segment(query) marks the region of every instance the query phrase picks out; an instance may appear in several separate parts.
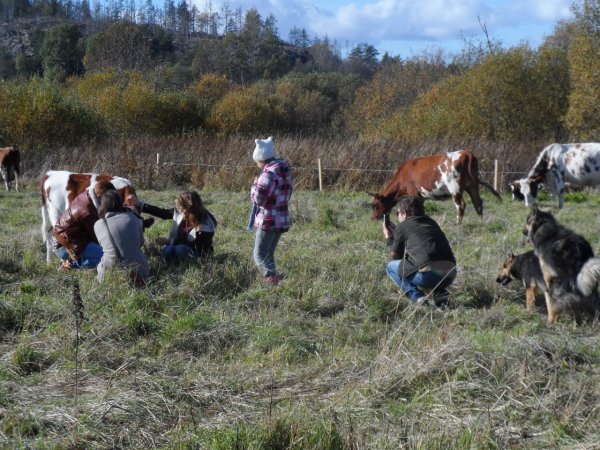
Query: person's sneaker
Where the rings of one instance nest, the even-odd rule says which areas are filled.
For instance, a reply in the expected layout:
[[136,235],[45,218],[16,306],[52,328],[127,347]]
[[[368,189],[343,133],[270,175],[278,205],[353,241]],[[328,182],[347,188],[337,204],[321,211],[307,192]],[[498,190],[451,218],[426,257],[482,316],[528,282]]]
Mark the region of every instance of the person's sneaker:
[[414,301],[415,304],[422,305],[424,306],[430,304],[430,302],[427,296],[424,296]]
[[447,309],[448,306],[449,294],[446,290],[442,292],[434,294],[434,302],[435,306],[439,309]]
[[264,283],[270,286],[276,286],[278,285],[280,280],[278,276],[275,274],[276,275],[272,275],[264,277]]

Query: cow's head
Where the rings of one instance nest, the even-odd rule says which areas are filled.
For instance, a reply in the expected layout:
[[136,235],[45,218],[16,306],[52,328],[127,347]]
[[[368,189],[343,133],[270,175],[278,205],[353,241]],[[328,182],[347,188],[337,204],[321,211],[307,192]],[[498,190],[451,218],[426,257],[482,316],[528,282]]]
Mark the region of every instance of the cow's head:
[[390,212],[396,201],[395,198],[390,198],[383,195],[379,193],[369,193],[369,195],[373,196],[372,207],[372,220],[378,220],[382,219],[384,215]]
[[508,185],[511,191],[513,200],[517,200],[521,201],[525,200],[525,197],[523,193],[523,184],[528,182],[528,180],[526,179],[519,179],[521,180],[516,180],[509,183]]
[[138,213],[142,212],[141,211],[140,202],[136,194],[135,189],[131,186],[126,186],[118,190],[118,192],[123,200],[123,205],[133,209]]
[[534,201],[538,194],[539,186],[543,180],[538,177],[531,177],[527,178],[524,178],[508,183],[511,190],[513,200],[518,200],[523,201],[524,199],[526,205],[528,206],[532,205]]

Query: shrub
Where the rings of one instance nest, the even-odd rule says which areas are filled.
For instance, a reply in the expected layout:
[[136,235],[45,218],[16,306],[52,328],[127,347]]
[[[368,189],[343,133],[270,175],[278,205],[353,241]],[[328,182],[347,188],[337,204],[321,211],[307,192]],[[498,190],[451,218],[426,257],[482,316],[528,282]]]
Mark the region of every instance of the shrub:
[[269,133],[281,122],[279,114],[273,106],[273,97],[268,88],[262,89],[259,84],[246,88],[238,88],[230,92],[217,102],[210,115],[209,123],[218,133],[226,135],[237,133]]
[[85,108],[83,104],[75,97],[66,95],[61,88],[56,85],[38,78],[33,78],[26,82],[12,82],[0,84],[0,103],[5,108],[0,116],[0,135],[4,136],[6,141],[17,142],[25,147],[29,144],[54,145],[63,145],[74,144],[82,139],[98,136],[104,132],[97,116]]

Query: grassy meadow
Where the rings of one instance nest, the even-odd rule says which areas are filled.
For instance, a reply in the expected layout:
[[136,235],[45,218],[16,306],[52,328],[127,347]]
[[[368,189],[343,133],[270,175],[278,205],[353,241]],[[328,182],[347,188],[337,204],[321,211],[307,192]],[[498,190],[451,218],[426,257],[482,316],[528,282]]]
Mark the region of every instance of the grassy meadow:
[[[522,232],[528,208],[505,197],[501,203],[483,190],[485,218],[479,221],[469,200],[463,224],[457,227],[452,202],[427,202],[427,211],[445,230],[458,258],[459,275],[451,291],[451,307],[445,311],[415,306],[401,299],[385,272],[387,257],[380,223],[371,221],[368,195],[345,191],[324,193],[297,190],[291,199],[292,229],[282,239],[276,255],[278,268],[287,277],[277,289],[264,287],[251,260],[254,234],[244,231],[250,204],[246,193],[203,189],[200,195],[220,223],[215,239],[216,256],[209,263],[167,268],[161,264],[153,239],[166,235],[171,223],[159,219],[146,233],[152,280],[146,290],[131,289],[123,272],[113,272],[102,285],[95,280],[95,271],[58,272],[58,261],[47,267],[40,232],[39,191],[32,180],[21,193],[0,191],[0,448],[72,448],[343,449],[600,448],[600,325],[596,322],[576,326],[568,316],[555,325],[547,325],[542,296],[534,313],[525,311],[524,289],[515,283],[500,288],[495,280],[507,251],[522,252],[529,249]],[[600,196],[593,192],[566,195],[565,209],[558,211],[554,200],[541,198],[541,206],[551,207],[561,222],[589,238],[595,251],[600,251]],[[178,190],[139,190],[140,199],[162,206],[172,206]],[[77,335],[74,284],[80,287],[84,320]]]

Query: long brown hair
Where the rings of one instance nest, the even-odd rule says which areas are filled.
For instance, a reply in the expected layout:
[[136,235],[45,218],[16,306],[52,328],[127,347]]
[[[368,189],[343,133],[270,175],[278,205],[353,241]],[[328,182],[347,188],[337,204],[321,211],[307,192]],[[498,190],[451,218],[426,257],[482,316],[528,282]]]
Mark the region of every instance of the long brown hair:
[[185,191],[180,193],[176,201],[176,205],[177,209],[187,214],[194,226],[198,226],[207,222],[208,218],[208,212],[203,205],[200,195],[195,191]]

